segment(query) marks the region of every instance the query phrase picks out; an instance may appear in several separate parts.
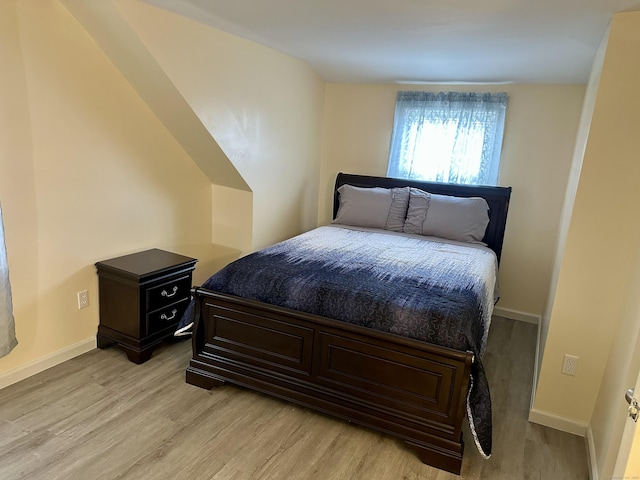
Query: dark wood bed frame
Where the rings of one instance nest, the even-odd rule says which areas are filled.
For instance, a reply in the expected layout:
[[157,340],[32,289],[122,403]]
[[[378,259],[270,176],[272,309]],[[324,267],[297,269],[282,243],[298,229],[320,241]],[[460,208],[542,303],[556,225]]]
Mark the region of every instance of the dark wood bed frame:
[[[415,451],[424,463],[456,474],[460,473],[464,446],[461,431],[465,415],[472,354],[369,329],[326,318],[195,287],[192,291],[197,303],[193,340],[193,357],[186,371],[186,382],[207,389],[229,383],[266,393],[399,438]],[[363,187],[379,187],[412,186],[434,193],[467,197],[478,196],[485,198],[490,206],[490,221],[484,240],[500,259],[511,188],[442,184],[345,174],[337,175],[334,203],[334,218],[338,207],[338,187],[345,184]]]

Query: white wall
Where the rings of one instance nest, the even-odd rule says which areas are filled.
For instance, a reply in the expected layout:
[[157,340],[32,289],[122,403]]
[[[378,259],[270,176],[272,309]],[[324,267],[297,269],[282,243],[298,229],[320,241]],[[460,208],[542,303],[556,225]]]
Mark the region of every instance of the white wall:
[[[637,377],[640,360],[632,356],[633,346],[640,328],[640,311],[638,303],[638,253],[640,249],[640,224],[636,221],[640,203],[637,199],[637,180],[640,176],[638,153],[640,149],[640,97],[637,93],[637,86],[640,82],[640,64],[637,60],[637,53],[640,49],[640,11],[615,15],[612,21],[596,96],[571,218],[568,227],[549,324],[549,329],[531,418],[541,423],[573,430],[581,434],[591,427],[595,461],[600,475],[610,475],[620,437],[622,413],[625,409],[623,396],[631,377]],[[577,376],[562,375],[560,370],[564,353],[579,356]]]
[[[609,33],[607,29],[596,54],[588,82],[581,113],[580,122],[572,159],[558,231],[550,288],[550,293],[546,303],[545,311],[541,319],[540,330],[540,342],[539,349],[540,353],[544,352],[555,295],[570,222],[579,181],[581,169],[591,124],[606,48]],[[543,357],[541,353],[538,358],[538,363],[535,367],[538,375]]]

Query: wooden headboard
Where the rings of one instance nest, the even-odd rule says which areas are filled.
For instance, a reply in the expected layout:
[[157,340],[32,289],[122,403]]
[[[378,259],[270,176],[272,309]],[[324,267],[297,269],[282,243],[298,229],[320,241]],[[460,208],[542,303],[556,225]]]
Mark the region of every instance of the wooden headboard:
[[339,205],[339,195],[337,189],[342,185],[347,184],[358,187],[378,187],[389,188],[410,186],[435,194],[465,197],[483,197],[489,205],[489,223],[483,240],[496,254],[499,263],[501,255],[511,191],[511,187],[497,187],[425,182],[421,181],[338,173],[336,180],[334,192],[333,217],[335,219]]

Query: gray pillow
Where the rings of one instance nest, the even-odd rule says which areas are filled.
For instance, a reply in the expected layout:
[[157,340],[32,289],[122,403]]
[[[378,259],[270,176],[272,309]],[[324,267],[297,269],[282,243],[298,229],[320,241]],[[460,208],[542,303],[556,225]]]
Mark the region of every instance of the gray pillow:
[[403,230],[408,208],[410,195],[410,187],[403,187],[401,188],[395,188],[391,189],[392,195],[392,202],[388,214],[387,220],[384,228],[391,231],[402,232]]
[[428,207],[431,194],[415,188],[410,188],[410,196],[407,214],[403,230],[403,232],[408,233],[422,235],[424,222],[426,218]]
[[383,229],[387,223],[389,213],[393,200],[393,195],[390,189],[377,187],[369,188],[362,188],[349,185],[342,185],[338,190],[340,198],[340,204],[337,215],[333,223],[355,226],[378,228]]
[[415,189],[411,189],[408,211],[403,232],[416,233],[423,235],[434,236],[464,242],[477,243],[481,242],[489,222],[488,205],[485,199],[478,197],[460,197],[432,194]]

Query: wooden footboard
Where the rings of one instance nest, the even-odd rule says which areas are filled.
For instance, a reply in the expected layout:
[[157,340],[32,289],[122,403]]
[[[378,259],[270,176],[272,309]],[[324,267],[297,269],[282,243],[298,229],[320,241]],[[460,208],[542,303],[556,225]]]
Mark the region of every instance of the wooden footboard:
[[457,351],[316,316],[197,288],[192,291],[197,301],[196,321],[193,339],[193,357],[187,370],[187,382],[205,388],[211,388],[228,382],[269,394],[400,438],[417,453],[422,462],[459,475],[463,452],[462,429],[472,358],[470,353]]

